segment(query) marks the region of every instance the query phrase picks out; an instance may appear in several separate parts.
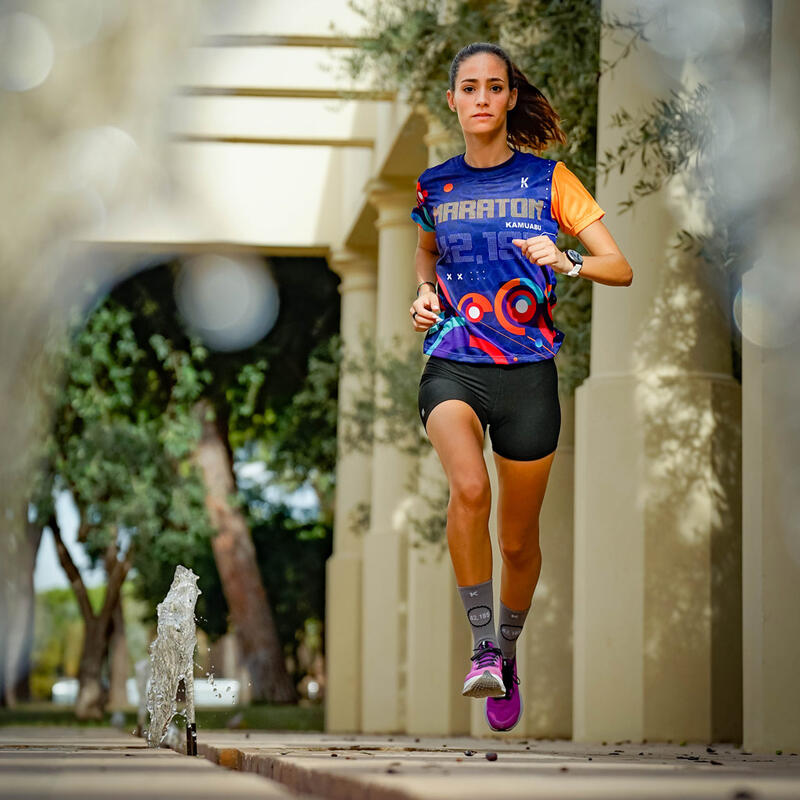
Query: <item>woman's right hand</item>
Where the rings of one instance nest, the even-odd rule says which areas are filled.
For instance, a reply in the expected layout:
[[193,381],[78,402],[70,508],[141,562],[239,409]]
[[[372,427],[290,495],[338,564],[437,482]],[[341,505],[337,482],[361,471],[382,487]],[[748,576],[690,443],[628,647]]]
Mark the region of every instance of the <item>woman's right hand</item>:
[[441,312],[437,293],[431,289],[429,289],[421,294],[413,303],[409,310],[412,320],[414,330],[419,332],[427,330],[437,322]]

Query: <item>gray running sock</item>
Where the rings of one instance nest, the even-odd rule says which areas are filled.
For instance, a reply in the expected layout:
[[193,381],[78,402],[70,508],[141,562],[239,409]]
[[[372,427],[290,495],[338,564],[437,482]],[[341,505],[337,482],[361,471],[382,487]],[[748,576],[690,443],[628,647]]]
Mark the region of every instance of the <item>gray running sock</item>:
[[492,578],[489,581],[471,586],[459,586],[458,590],[460,594],[471,626],[475,648],[484,640],[491,640],[492,644],[496,647],[496,638],[493,615],[493,595]]
[[513,611],[508,608],[500,601],[499,624],[499,645],[504,659],[510,659],[515,656],[516,646],[516,642],[522,631],[523,625],[531,606],[523,611]]

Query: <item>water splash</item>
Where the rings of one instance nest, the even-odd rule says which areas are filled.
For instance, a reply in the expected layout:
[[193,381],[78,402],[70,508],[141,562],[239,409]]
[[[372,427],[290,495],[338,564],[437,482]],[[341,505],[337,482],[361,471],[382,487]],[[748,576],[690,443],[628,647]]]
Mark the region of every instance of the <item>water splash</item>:
[[[170,722],[177,712],[176,697],[179,684],[183,679],[186,698],[184,714],[186,718],[187,732],[194,730],[194,653],[197,642],[194,615],[195,604],[200,593],[197,583],[198,576],[185,567],[177,565],[171,587],[164,600],[157,608],[158,617],[157,634],[150,647],[151,674],[147,687],[147,709],[149,716],[149,727],[147,733],[148,747],[157,747],[163,742]],[[191,753],[192,743],[187,735],[187,753]]]

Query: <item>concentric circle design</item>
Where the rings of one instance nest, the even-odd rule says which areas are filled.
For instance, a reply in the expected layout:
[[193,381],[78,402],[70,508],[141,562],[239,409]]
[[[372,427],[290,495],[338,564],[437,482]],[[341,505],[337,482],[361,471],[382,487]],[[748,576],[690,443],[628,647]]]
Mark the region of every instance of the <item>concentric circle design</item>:
[[492,312],[492,305],[488,298],[476,292],[472,292],[464,295],[460,300],[458,306],[458,310],[469,322],[480,322],[486,312]]
[[538,303],[545,303],[545,296],[541,288],[528,278],[514,278],[502,285],[495,296],[494,311],[498,321],[506,330],[519,335],[526,333],[523,326],[532,320],[536,312]]

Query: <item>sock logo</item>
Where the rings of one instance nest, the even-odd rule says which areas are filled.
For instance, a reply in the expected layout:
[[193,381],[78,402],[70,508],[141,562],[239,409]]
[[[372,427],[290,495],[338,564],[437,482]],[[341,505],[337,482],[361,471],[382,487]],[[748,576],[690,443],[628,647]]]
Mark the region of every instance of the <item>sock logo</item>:
[[469,620],[472,625],[478,627],[484,626],[490,622],[492,613],[490,608],[483,606],[478,606],[469,610],[468,615]]
[[518,626],[504,625],[500,625],[500,631],[503,638],[509,641],[513,641],[517,639],[521,633],[522,627]]
[[476,590],[477,591],[473,591],[469,592],[469,597],[473,597],[477,596],[479,592]]

